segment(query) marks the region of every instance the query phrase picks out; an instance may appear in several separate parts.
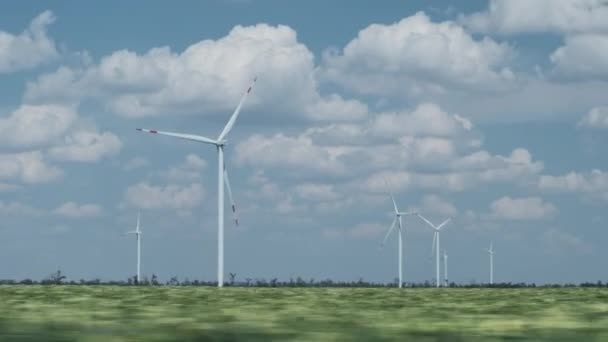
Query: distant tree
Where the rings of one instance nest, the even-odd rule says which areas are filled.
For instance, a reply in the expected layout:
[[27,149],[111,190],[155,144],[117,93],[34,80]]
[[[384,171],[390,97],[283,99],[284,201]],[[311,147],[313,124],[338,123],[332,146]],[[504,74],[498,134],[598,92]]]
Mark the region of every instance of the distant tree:
[[58,285],[62,283],[66,278],[66,276],[62,274],[61,270],[57,270],[56,272],[50,274],[46,280],[45,283],[50,284],[54,284]]
[[170,279],[167,283],[167,285],[172,286],[179,286],[180,284],[180,283],[177,276],[175,276],[171,278]]

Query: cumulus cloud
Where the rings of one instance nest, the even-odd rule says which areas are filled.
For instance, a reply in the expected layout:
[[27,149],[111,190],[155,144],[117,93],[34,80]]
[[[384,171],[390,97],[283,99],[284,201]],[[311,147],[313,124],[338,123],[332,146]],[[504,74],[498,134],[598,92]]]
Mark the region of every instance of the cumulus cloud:
[[593,247],[581,237],[565,232],[554,229],[550,229],[541,235],[541,241],[545,247],[545,250],[551,253],[557,253],[562,254],[564,251],[580,253],[589,253],[593,251]]
[[8,202],[0,201],[0,213],[5,216],[38,216],[44,214],[44,211],[33,207],[27,204],[15,201]]
[[473,126],[469,120],[457,115],[451,115],[441,109],[441,107],[433,103],[424,103],[419,105],[411,112],[406,111],[389,113],[382,113],[376,116],[371,122],[372,132],[377,135],[386,136],[402,136],[407,135],[426,136],[452,137],[471,130]]
[[47,144],[60,137],[70,128],[78,116],[75,109],[70,106],[48,105],[23,105],[6,117],[0,119],[0,141],[13,146],[34,146]]
[[237,163],[253,165],[259,167],[270,167],[279,166],[284,168],[301,169],[325,173],[338,174],[343,172],[345,168],[344,164],[337,159],[337,156],[332,154],[330,149],[315,145],[312,139],[304,136],[292,137],[280,133],[270,137],[266,137],[258,134],[251,136],[244,141],[238,144],[235,149],[235,158]]
[[453,22],[433,23],[426,14],[420,12],[391,25],[373,24],[360,31],[357,37],[351,41],[340,51],[327,51],[323,59],[322,74],[325,78],[362,93],[381,94],[391,93],[417,95],[442,93],[448,88],[457,89],[464,88],[481,90],[500,89],[515,78],[514,74],[506,65],[513,54],[513,50],[508,44],[498,43],[487,37],[477,41],[460,26]]
[[507,34],[534,32],[578,33],[583,32],[608,32],[608,1],[603,0],[491,0],[488,9],[484,11],[460,17],[459,21],[472,31],[481,32],[496,32]]
[[43,154],[39,151],[31,151],[29,152],[6,154],[0,154],[0,179],[15,180],[30,184],[44,183],[52,181],[60,177],[63,173],[59,168],[49,165],[45,162]]
[[55,21],[55,16],[49,11],[45,11],[32,20],[28,28],[20,34],[14,35],[0,30],[0,74],[13,72],[26,69],[30,69],[55,58],[58,56],[54,41],[47,35],[47,26],[51,24]]
[[347,123],[308,128],[303,133],[293,136],[278,134],[273,136],[253,135],[236,146],[236,158],[237,162],[258,167],[273,167],[293,170],[295,175],[305,172],[346,176],[352,176],[362,172],[389,167],[407,166],[411,168],[445,168],[460,152],[477,149],[481,143],[477,132],[473,131],[470,121],[445,112],[435,104],[423,104],[410,111],[381,113],[366,121],[362,121],[356,124]]
[[355,100],[346,100],[335,94],[325,97],[320,94],[313,76],[314,67],[314,56],[305,45],[298,42],[296,32],[288,26],[259,24],[254,26],[236,26],[225,36],[216,40],[204,40],[191,45],[180,53],[174,52],[168,47],[154,48],[143,54],[122,49],[104,57],[98,63],[79,68],[60,67],[56,72],[40,76],[35,82],[28,83],[25,98],[30,101],[59,100],[74,102],[87,98],[97,98],[116,114],[131,117],[140,117],[148,115],[172,115],[179,113],[230,111],[235,107],[250,81],[258,74],[259,80],[247,105],[264,105],[266,110],[276,113],[302,116],[313,119],[326,120],[359,119],[367,114],[367,106]]
[[96,162],[105,157],[113,156],[119,153],[122,147],[122,142],[117,136],[109,132],[100,133],[93,131],[76,131],[72,135],[66,136],[63,143],[49,149],[49,154],[54,158],[61,160],[85,162]]
[[385,192],[389,190],[383,180],[385,178],[390,179],[394,191],[401,191],[411,188],[420,188],[459,192],[471,189],[484,184],[507,183],[522,185],[534,184],[537,176],[542,170],[544,165],[539,161],[534,161],[527,150],[519,148],[513,151],[510,156],[492,155],[483,150],[464,156],[457,156],[450,162],[446,164],[446,168],[437,170],[437,172],[387,171],[377,171],[368,176],[360,185],[365,189],[372,192]]
[[142,157],[135,157],[124,163],[123,168],[123,169],[127,171],[131,171],[140,168],[147,166],[149,164],[148,160]]
[[383,234],[387,227],[374,223],[359,223],[352,227],[341,229],[330,228],[322,230],[322,234],[324,238],[331,239],[367,239],[379,237]]
[[436,195],[432,194],[430,195],[425,195],[422,200],[421,207],[421,211],[425,213],[439,214],[439,215],[452,217],[456,215],[458,211],[454,205],[450,202]]
[[604,34],[583,34],[566,37],[564,45],[560,47],[551,54],[550,59],[554,66],[554,71],[557,76],[573,79],[581,79],[604,80],[608,80],[608,35]]
[[161,176],[169,181],[178,182],[185,182],[200,181],[202,175],[201,171],[206,168],[207,164],[205,160],[194,154],[189,154],[182,163],[176,166],[171,166],[168,170],[161,172]]
[[509,220],[540,220],[554,217],[558,212],[556,207],[552,204],[544,201],[539,197],[513,198],[506,196],[492,202],[490,206],[491,210],[491,215],[493,218]]
[[578,125],[581,126],[591,128],[605,129],[608,128],[608,107],[595,107],[588,112],[579,122]]
[[53,212],[58,215],[70,218],[76,218],[97,217],[102,215],[103,211],[102,207],[96,204],[78,204],[74,202],[67,202],[56,208]]
[[545,175],[541,175],[539,182],[539,188],[546,191],[578,193],[586,194],[594,196],[598,196],[608,201],[608,173],[597,169],[595,169],[590,172],[570,172],[564,175],[559,176]]
[[341,197],[335,190],[333,185],[329,184],[324,184],[307,183],[303,184],[300,184],[295,187],[295,193],[301,198],[306,200],[315,201],[330,201],[335,200]]
[[160,185],[152,185],[146,182],[141,182],[128,188],[124,196],[127,204],[134,207],[142,209],[164,209],[187,210],[191,209],[200,204],[204,194],[203,186],[199,183],[193,183],[189,185],[183,185],[169,184],[164,186]]

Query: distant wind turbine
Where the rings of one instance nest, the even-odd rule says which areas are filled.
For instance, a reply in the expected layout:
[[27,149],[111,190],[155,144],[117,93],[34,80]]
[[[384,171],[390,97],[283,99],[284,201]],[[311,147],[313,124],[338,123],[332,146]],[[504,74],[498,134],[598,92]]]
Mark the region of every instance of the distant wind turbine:
[[436,226],[419,213],[415,214],[428,224],[434,231],[433,242],[432,247],[432,251],[436,251],[436,287],[440,287],[440,232],[442,227],[452,220],[449,218],[444,221],[440,225]]
[[448,255],[446,250],[444,250],[443,258],[444,260],[444,286],[447,287],[448,287]]
[[388,238],[395,227],[398,223],[398,271],[399,283],[398,287],[402,289],[403,279],[403,271],[402,267],[403,255],[403,245],[402,234],[404,234],[403,229],[402,216],[411,215],[416,214],[413,212],[399,212],[394,196],[390,192],[390,196],[393,204],[394,212],[395,217],[391,226],[387,232],[385,236],[381,245],[382,247],[385,245]]
[[226,137],[233,127],[239,115],[242,106],[257,80],[257,76],[242,97],[238,105],[217,139],[213,139],[198,135],[167,132],[147,129],[137,128],[138,131],[169,136],[201,143],[213,145],[216,147],[218,155],[218,267],[217,271],[218,287],[223,287],[224,267],[224,183],[227,189],[235,224],[238,225],[238,219],[236,215],[236,208],[232,197],[232,193],[224,160],[224,147],[226,143]]
[[137,220],[136,229],[133,231],[126,232],[125,235],[133,234],[136,236],[137,246],[137,267],[136,265],[137,272],[136,279],[136,283],[139,283],[141,279],[140,277],[141,259],[141,235],[142,233],[140,229],[140,213],[138,213]]
[[494,284],[493,283],[493,258],[495,251],[494,253],[493,247],[493,243],[491,242],[489,249],[485,249],[485,251],[489,254],[490,260],[490,285]]

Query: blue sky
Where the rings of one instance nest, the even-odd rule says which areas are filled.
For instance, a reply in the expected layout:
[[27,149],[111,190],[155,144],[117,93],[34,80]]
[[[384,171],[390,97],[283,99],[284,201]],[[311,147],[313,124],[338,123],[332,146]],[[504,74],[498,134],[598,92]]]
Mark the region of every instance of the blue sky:
[[[438,223],[449,216],[455,218],[442,235],[442,246],[448,250],[450,278],[457,282],[487,281],[488,258],[482,249],[495,242],[495,281],[572,282],[606,280],[601,244],[607,240],[608,162],[602,147],[608,142],[608,4],[603,0],[521,1],[386,1],[380,5],[357,1],[301,2],[230,0],[172,4],[150,1],[87,3],[72,1],[48,4],[30,1],[0,5],[0,215],[1,278],[42,278],[59,267],[71,278],[125,279],[135,272],[135,240],[120,235],[134,226],[138,210],[143,214],[143,275],[214,280],[216,271],[217,159],[213,147],[135,132],[137,126],[216,137],[254,75],[259,78],[229,139],[225,155],[242,226],[232,228],[226,215],[226,272],[237,272],[237,278],[322,278],[391,281],[397,275],[396,234],[383,250],[378,247],[392,219],[387,178],[402,210],[416,209]],[[433,280],[434,266],[430,253],[432,234],[418,219],[406,219],[405,281]]]

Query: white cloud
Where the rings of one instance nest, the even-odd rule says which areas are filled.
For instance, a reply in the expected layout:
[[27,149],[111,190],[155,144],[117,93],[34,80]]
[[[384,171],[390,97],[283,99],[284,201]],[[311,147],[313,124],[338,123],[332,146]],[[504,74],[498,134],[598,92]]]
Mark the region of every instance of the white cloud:
[[100,133],[93,131],[77,131],[65,137],[63,144],[60,144],[49,149],[49,154],[54,158],[62,160],[85,162],[96,162],[105,157],[113,156],[119,153],[122,147],[122,142],[117,136],[109,132]]
[[161,177],[174,182],[185,182],[200,181],[202,174],[201,175],[202,170],[206,168],[207,162],[198,156],[194,154],[190,154],[186,156],[186,157],[184,162],[179,165],[170,167],[167,171],[161,172]]
[[584,34],[566,37],[564,45],[551,54],[550,59],[556,69],[554,71],[558,76],[573,79],[595,79],[604,80],[608,79],[608,35],[592,34]]
[[485,11],[466,16],[461,16],[460,21],[470,29],[479,32],[496,32],[507,34],[534,32],[552,32],[565,33],[588,32],[608,32],[608,1],[603,0],[490,0],[489,8]]
[[60,137],[70,128],[77,118],[77,114],[74,108],[70,106],[46,105],[23,105],[6,118],[0,118],[0,141],[13,146],[30,146],[47,144]]
[[346,239],[368,239],[377,237],[381,237],[387,227],[374,223],[360,223],[351,227],[340,229],[332,229],[334,228],[323,229],[322,232],[323,237],[330,239],[337,239],[341,240]]
[[127,171],[131,171],[140,168],[147,166],[149,163],[145,158],[139,157],[134,157],[128,161],[123,165],[123,169]]
[[498,43],[487,37],[477,41],[457,24],[452,22],[433,23],[426,14],[420,12],[391,25],[373,24],[360,31],[357,37],[351,41],[340,51],[327,51],[323,59],[322,76],[359,92],[384,95],[388,93],[413,95],[434,94],[442,93],[448,88],[457,89],[466,88],[486,91],[492,89],[502,89],[514,79],[514,74],[506,65],[513,54],[512,48],[506,44]]
[[57,57],[58,53],[52,39],[47,36],[47,26],[53,23],[55,18],[51,11],[45,11],[32,20],[28,28],[17,36],[6,32],[0,31],[0,74],[4,73],[8,73],[35,67]]
[[145,209],[167,209],[186,210],[191,209],[200,204],[204,194],[203,186],[199,183],[193,183],[189,185],[181,185],[169,184],[164,186],[158,185],[152,185],[146,182],[141,182],[128,188],[125,194],[125,200],[128,205],[138,208]]
[[472,130],[472,122],[457,115],[451,115],[441,109],[438,105],[431,103],[423,103],[410,112],[382,113],[374,117],[370,125],[374,134],[384,136],[402,136],[406,135],[451,137]]
[[474,188],[482,184],[505,183],[511,183],[525,185],[532,182],[543,168],[543,164],[538,161],[534,161],[528,151],[520,148],[513,151],[510,156],[492,155],[485,151],[479,151],[463,157],[456,157],[452,162],[447,164],[447,168],[431,173],[404,171],[380,171],[370,174],[362,183],[362,187],[372,192],[385,192],[389,190],[384,182],[383,178],[389,179],[396,192],[415,187],[419,188],[434,189],[444,191],[462,191]]
[[291,137],[281,134],[277,134],[268,138],[257,134],[251,136],[236,146],[235,151],[235,158],[238,163],[249,164],[260,167],[270,167],[279,166],[284,168],[299,169],[303,170],[337,174],[344,171],[344,165],[332,154],[330,149],[319,146],[314,144],[311,138],[303,136],[295,137]]
[[580,253],[590,253],[594,250],[591,245],[585,241],[579,236],[574,235],[554,229],[550,229],[542,235],[541,240],[545,247],[545,250],[551,253],[564,254],[565,250],[569,254],[573,252]]
[[510,220],[539,220],[554,217],[558,212],[556,207],[552,204],[544,201],[539,197],[513,198],[506,196],[492,202],[490,206],[491,210],[491,215],[493,218]]
[[421,208],[423,213],[427,213],[438,214],[444,216],[448,216],[452,217],[456,215],[458,211],[454,205],[450,202],[436,195],[425,195],[423,199],[421,204]]
[[44,211],[23,203],[14,201],[6,202],[0,201],[0,213],[4,216],[38,216],[44,214]]
[[570,172],[562,176],[541,175],[539,182],[539,187],[541,190],[563,192],[582,193],[600,197],[608,201],[608,173],[597,169],[595,169],[588,173]]
[[76,218],[97,217],[102,215],[103,211],[102,207],[96,204],[78,204],[74,202],[67,202],[56,208],[53,212],[57,215],[72,218]]
[[98,64],[94,64],[78,69],[63,67],[53,73],[40,76],[37,81],[28,83],[25,98],[30,101],[59,100],[74,102],[86,98],[100,99],[114,113],[129,117],[140,117],[150,115],[172,115],[182,113],[208,113],[233,110],[251,80],[258,74],[259,80],[246,105],[263,105],[266,111],[283,115],[298,115],[313,119],[328,120],[359,119],[367,114],[367,106],[355,100],[344,100],[339,95],[320,96],[313,76],[314,68],[314,56],[305,45],[298,42],[296,32],[288,26],[260,24],[253,26],[236,26],[225,36],[217,40],[204,40],[191,45],[180,53],[172,52],[169,47],[154,48],[141,55],[127,50],[120,50],[102,58]]
[[582,126],[592,128],[599,128],[604,129],[608,128],[608,107],[595,107],[588,112],[579,122],[579,126]]
[[0,154],[0,178],[5,179],[18,180],[25,183],[32,184],[49,182],[55,180],[63,174],[59,168],[46,164],[43,155],[40,151],[32,151],[28,152],[9,154]]
[[295,187],[295,193],[302,199],[316,202],[319,201],[333,201],[338,199],[342,196],[335,192],[334,186],[330,184],[320,184],[307,183],[303,184],[300,184]]

